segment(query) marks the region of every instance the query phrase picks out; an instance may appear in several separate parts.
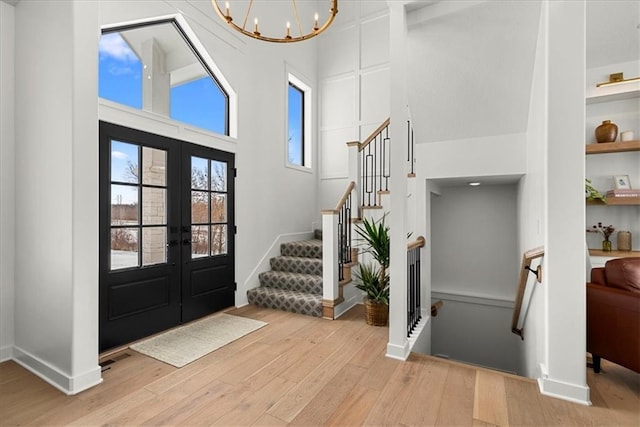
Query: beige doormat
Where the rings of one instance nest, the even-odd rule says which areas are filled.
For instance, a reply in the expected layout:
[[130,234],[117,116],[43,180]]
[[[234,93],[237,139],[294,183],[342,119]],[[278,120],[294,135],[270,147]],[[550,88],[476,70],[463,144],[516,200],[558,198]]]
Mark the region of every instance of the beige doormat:
[[134,350],[151,357],[179,368],[198,359],[215,350],[240,338],[268,324],[267,323],[247,318],[225,314],[219,314],[178,328],[129,346]]

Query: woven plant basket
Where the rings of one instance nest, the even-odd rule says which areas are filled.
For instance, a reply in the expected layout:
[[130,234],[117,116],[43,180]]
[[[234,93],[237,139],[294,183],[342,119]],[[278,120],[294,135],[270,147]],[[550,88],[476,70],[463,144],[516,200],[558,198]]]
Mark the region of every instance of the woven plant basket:
[[366,323],[373,326],[386,326],[388,322],[389,305],[380,303],[367,299],[366,298],[364,302],[365,308],[365,313]]

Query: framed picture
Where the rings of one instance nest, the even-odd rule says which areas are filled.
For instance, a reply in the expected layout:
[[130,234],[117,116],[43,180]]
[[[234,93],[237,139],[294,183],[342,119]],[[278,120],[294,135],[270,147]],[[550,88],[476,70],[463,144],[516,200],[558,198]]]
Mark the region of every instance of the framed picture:
[[614,183],[615,189],[631,189],[630,178],[629,180],[629,175],[617,175],[613,177],[614,179]]

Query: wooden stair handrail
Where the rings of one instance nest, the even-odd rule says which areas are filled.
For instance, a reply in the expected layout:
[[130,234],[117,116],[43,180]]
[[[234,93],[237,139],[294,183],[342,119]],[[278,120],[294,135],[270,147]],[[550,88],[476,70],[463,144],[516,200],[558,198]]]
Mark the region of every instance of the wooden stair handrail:
[[[518,328],[518,322],[520,318],[526,287],[529,271],[535,273],[538,283],[542,283],[542,271],[541,266],[538,266],[537,270],[532,270],[530,267],[532,260],[538,258],[543,257],[545,252],[543,247],[538,247],[525,252],[522,259],[522,266],[520,274],[518,289],[514,310],[511,329],[513,333],[519,335],[523,340],[523,328]],[[524,327],[524,321],[522,326]]]
[[439,300],[431,305],[431,315],[432,317],[436,317],[438,313],[438,311],[443,305],[444,304],[442,300]]
[[340,211],[345,204],[349,196],[353,190],[355,188],[356,184],[353,180],[348,184],[347,188],[344,193],[337,205],[335,209],[335,211]]
[[424,246],[426,242],[425,238],[423,236],[419,236],[417,239],[407,244],[407,251],[420,247],[424,247]]
[[387,118],[383,123],[366,138],[363,142],[358,144],[358,151],[361,151],[369,145],[377,136],[379,134],[390,124],[390,118]]

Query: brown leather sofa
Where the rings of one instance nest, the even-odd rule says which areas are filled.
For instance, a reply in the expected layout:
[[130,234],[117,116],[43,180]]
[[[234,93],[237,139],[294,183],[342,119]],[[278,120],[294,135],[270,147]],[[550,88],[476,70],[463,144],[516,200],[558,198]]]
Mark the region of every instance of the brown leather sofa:
[[591,272],[591,280],[587,285],[587,351],[592,354],[594,372],[600,372],[600,362],[602,358],[640,373],[640,257],[620,258],[608,261],[603,268],[594,268]]

